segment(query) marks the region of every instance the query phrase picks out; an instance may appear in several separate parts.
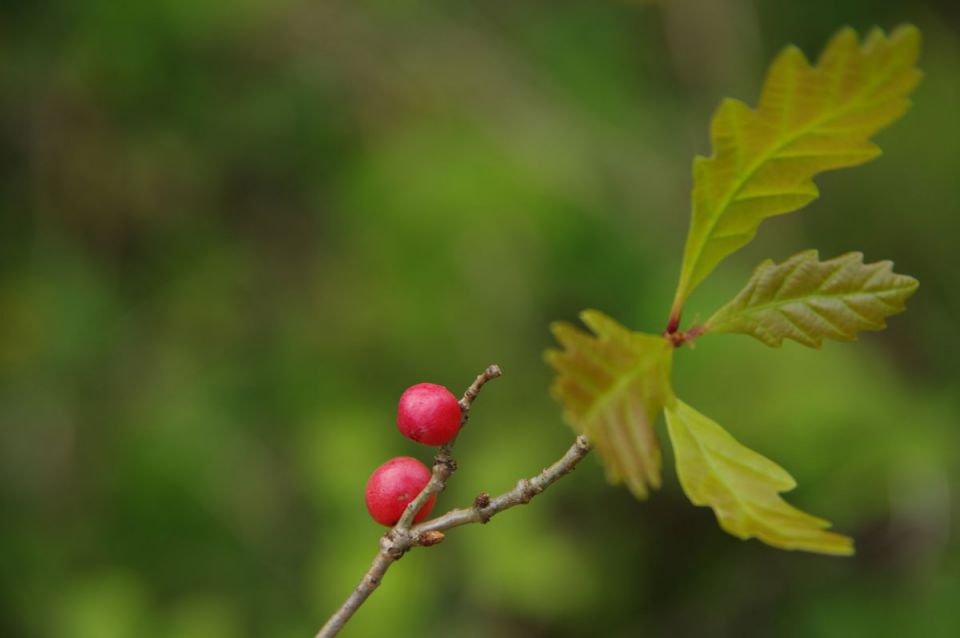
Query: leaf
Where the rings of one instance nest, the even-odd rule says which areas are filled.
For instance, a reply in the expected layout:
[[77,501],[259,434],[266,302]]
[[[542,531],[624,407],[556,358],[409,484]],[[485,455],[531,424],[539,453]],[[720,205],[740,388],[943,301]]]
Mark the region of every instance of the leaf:
[[653,425],[667,398],[672,396],[669,379],[673,348],[664,337],[630,331],[612,319],[594,309],[581,312],[581,319],[596,336],[582,331],[567,323],[557,322],[550,327],[564,350],[548,350],[545,358],[557,373],[551,391],[564,408],[564,419],[578,432],[588,436],[604,464],[608,480],[614,483],[624,481],[635,496],[642,499],[648,495],[649,487],[659,488],[661,484],[661,452]]
[[862,253],[853,252],[825,261],[819,261],[817,250],[808,250],[795,255],[778,265],[769,259],[758,266],[747,285],[732,301],[716,312],[706,325],[706,330],[712,332],[748,334],[773,347],[779,347],[787,337],[809,347],[820,347],[824,338],[853,341],[860,330],[880,330],[886,327],[884,319],[905,309],[905,301],[917,290],[918,282],[915,278],[894,273],[890,260],[864,265]]
[[736,441],[729,433],[716,423],[679,400],[675,400],[666,409],[668,431],[674,448],[678,474],[684,491],[694,505],[712,507],[723,530],[741,539],[756,538],[774,547],[838,555],[850,555],[854,552],[851,538],[825,530],[831,523],[794,508],[780,497],[778,493],[792,490],[796,484],[793,478],[780,466]]
[[765,218],[795,211],[819,196],[811,177],[820,172],[864,163],[881,153],[869,138],[902,115],[910,105],[907,97],[919,82],[921,74],[914,66],[920,47],[920,32],[913,26],[902,26],[887,39],[879,28],[872,31],[861,47],[853,29],[840,30],[827,45],[816,66],[811,67],[800,50],[793,46],[785,48],[770,66],[756,110],[740,101],[727,99],[717,108],[711,124],[712,157],[695,157],[693,170],[692,219],[673,309],[676,318],[689,294],[724,258],[751,241]]

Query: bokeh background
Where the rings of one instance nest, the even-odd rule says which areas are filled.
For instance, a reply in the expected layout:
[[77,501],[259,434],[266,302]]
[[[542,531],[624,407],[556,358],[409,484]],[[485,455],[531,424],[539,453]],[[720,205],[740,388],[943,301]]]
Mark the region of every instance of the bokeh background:
[[792,343],[773,351],[746,337],[716,336],[678,353],[676,391],[747,444],[791,469],[801,485],[789,499],[856,537],[859,551],[851,560],[784,552],[724,535],[708,510],[687,504],[666,451],[665,488],[645,504],[606,484],[595,458],[529,507],[450,534],[445,544],[405,556],[343,634],[347,636],[960,636],[960,546],[957,529],[960,428],[960,11],[953,0],[679,1],[173,0],[5,0],[0,11],[0,635],[12,638],[301,638],[313,635],[367,567],[382,531],[365,513],[362,494],[369,472],[392,455],[431,456],[394,429],[396,400],[405,387],[424,380],[461,390],[489,363],[500,363],[506,375],[486,389],[458,446],[461,469],[437,509],[468,504],[479,491],[501,492],[558,457],[572,439],[547,391],[548,323],[596,306],[637,329],[663,329],[687,227],[691,156],[708,151],[706,122],[726,94],[754,102],[767,61],[788,41],[814,55],[836,28],[916,23],[925,31],[924,82],[907,117],[879,137],[886,156],[866,166],[820,177],[823,197],[803,212],[767,222],[755,243],[726,262],[693,298],[686,318],[704,317],[739,289],[757,262],[816,246],[826,258],[857,248],[921,279],[921,289],[887,331],[812,352]]

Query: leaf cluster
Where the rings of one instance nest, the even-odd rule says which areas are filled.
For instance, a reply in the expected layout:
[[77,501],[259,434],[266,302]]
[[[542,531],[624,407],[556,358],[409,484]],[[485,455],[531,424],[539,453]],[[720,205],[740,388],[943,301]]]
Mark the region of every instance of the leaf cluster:
[[909,96],[922,75],[916,68],[921,36],[914,26],[901,26],[888,36],[876,28],[861,42],[852,28],[839,31],[812,65],[797,47],[787,46],[770,65],[756,109],[732,98],[722,101],[711,122],[712,156],[694,159],[691,223],[668,327],[661,336],[632,331],[595,309],[580,314],[590,333],[562,321],[551,327],[561,347],[545,355],[557,374],[551,390],[563,407],[566,421],[595,444],[611,483],[623,482],[641,500],[661,485],[661,451],[654,426],[659,412],[664,412],[681,485],[693,504],[712,508],[722,529],[742,539],[755,538],[775,547],[839,555],[853,553],[853,539],[827,530],[829,523],[789,505],[780,495],[796,486],[794,479],[779,465],[741,444],[727,430],[676,397],[669,380],[675,348],[709,333],[746,333],[769,346],[779,347],[786,338],[816,349],[826,339],[850,341],[861,331],[883,329],[886,317],[901,312],[918,285],[914,278],[894,273],[891,262],[864,263],[862,254],[854,252],[823,261],[814,249],[802,252],[777,264],[769,259],[758,266],[743,290],[701,325],[680,331],[681,316],[688,297],[725,258],[752,240],[765,219],[800,209],[819,195],[812,178],[821,172],[861,164],[881,154],[870,138],[909,109]]

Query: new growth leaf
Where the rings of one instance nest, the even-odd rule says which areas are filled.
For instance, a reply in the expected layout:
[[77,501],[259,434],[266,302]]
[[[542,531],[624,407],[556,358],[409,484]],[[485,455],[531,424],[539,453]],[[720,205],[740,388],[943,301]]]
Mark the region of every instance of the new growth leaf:
[[564,418],[577,432],[587,435],[603,461],[608,479],[613,483],[625,482],[636,498],[646,498],[650,488],[659,488],[661,484],[661,450],[653,427],[658,414],[671,394],[669,379],[673,350],[663,337],[630,331],[599,311],[588,310],[581,313],[581,319],[595,334],[591,335],[567,323],[559,322],[552,325],[553,333],[564,349],[547,351],[546,358],[557,374],[552,387],[553,394],[564,407]]
[[668,429],[674,449],[679,477],[685,493],[695,505],[712,507],[723,530],[741,539],[757,538],[770,545],[784,549],[797,549],[821,553],[848,555],[853,553],[852,538],[824,530],[830,523],[793,507],[781,498],[779,493],[791,490],[796,486],[794,479],[780,466],[736,441],[726,430],[713,421],[677,399],[666,410]]
[[813,67],[797,47],[786,47],[770,66],[756,110],[733,98],[724,100],[716,111],[711,124],[712,156],[695,158],[691,224],[671,316],[676,320],[688,295],[724,258],[752,240],[764,219],[800,209],[820,194],[811,179],[819,172],[861,164],[881,154],[869,138],[902,115],[910,105],[907,99],[922,75],[914,66],[920,50],[920,33],[914,26],[904,26],[886,37],[879,28],[872,31],[862,46],[852,28],[839,31],[829,43]]
[[885,318],[901,311],[918,284],[914,278],[894,273],[889,260],[866,265],[858,252],[821,262],[816,251],[804,251],[779,264],[767,260],[757,268],[744,290],[702,325],[680,330],[681,311],[689,295],[727,256],[751,241],[764,219],[797,210],[819,196],[812,177],[824,171],[861,164],[881,153],[870,137],[904,113],[921,74],[915,67],[921,37],[915,27],[903,26],[888,36],[875,28],[862,43],[852,29],[838,31],[812,66],[797,47],[786,47],[770,66],[756,109],[734,99],[722,101],[711,124],[712,156],[695,158],[691,224],[668,328],[660,337],[632,331],[594,310],[580,315],[593,335],[563,323],[553,325],[553,333],[564,349],[548,351],[547,359],[557,373],[552,392],[563,406],[566,420],[594,443],[612,483],[623,481],[639,499],[661,484],[661,453],[653,425],[658,413],[664,409],[682,487],[693,504],[712,507],[722,528],[740,539],[756,538],[775,547],[839,555],[853,554],[852,539],[826,530],[830,523],[791,506],[779,494],[795,487],[794,479],[781,467],[739,443],[730,433],[674,396],[669,380],[673,349],[709,333],[740,332],[777,347],[787,338],[818,348],[824,339],[853,340],[859,331],[883,329]]
[[886,327],[885,318],[905,310],[905,301],[917,290],[918,282],[915,278],[894,273],[890,260],[864,265],[862,253],[853,252],[825,261],[819,261],[817,251],[809,250],[797,254],[778,265],[769,259],[758,266],[747,285],[733,300],[715,313],[707,322],[706,329],[711,332],[748,334],[770,346],[779,347],[784,339],[792,339],[809,347],[820,347],[824,338],[846,341],[856,340],[856,332],[864,330],[880,330]]

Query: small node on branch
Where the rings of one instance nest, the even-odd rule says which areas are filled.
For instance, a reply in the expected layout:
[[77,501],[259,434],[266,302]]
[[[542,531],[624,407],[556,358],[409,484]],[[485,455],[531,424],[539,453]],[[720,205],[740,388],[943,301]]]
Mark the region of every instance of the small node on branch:
[[662,334],[671,344],[675,349],[687,343],[691,348],[695,347],[695,340],[703,334],[707,332],[707,326],[694,324],[689,330],[683,331],[667,331]]
[[416,540],[418,545],[426,547],[432,546],[440,543],[445,540],[445,533],[438,531],[428,531],[419,535]]
[[458,468],[456,461],[453,458],[447,457],[445,458],[439,458],[435,461],[435,465],[440,465],[446,473],[451,474],[455,472]]
[[520,479],[517,484],[516,489],[519,495],[519,502],[523,504],[528,504],[536,494],[533,488],[531,481],[528,479]]
[[488,492],[481,492],[475,499],[473,503],[473,510],[475,511],[480,523],[486,525],[495,512],[490,512],[491,498]]

